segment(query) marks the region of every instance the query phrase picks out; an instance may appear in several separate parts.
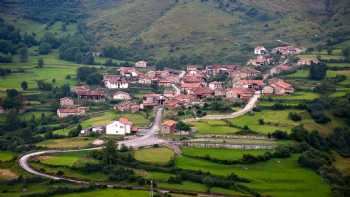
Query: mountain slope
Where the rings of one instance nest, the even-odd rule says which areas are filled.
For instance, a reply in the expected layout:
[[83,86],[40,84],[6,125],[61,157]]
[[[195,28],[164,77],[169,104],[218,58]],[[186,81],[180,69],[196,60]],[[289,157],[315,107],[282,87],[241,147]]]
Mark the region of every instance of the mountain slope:
[[[85,24],[83,31],[89,34],[97,51],[107,45],[112,45],[140,49],[157,59],[172,57],[178,58],[184,55],[200,57],[204,62],[244,62],[253,47],[260,44],[271,46],[278,45],[280,40],[304,47],[312,47],[327,43],[336,43],[350,38],[350,10],[350,1],[346,0],[211,0],[100,0],[93,1],[87,0],[58,1],[52,0],[47,5],[48,0],[29,0],[30,3],[20,3],[26,0],[5,0],[0,3],[0,11],[5,15],[33,20],[37,23],[42,23],[46,17],[48,25],[55,24],[59,21],[70,24],[74,23]],[[41,16],[32,16],[35,10],[42,10]],[[69,18],[73,16],[77,16],[76,21]]]

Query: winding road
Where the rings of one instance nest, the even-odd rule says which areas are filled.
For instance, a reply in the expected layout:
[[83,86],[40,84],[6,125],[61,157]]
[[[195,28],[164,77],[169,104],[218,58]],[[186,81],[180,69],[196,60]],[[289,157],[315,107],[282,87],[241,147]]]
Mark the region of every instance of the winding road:
[[[156,110],[156,114],[152,126],[144,131],[144,135],[130,139],[118,142],[118,146],[124,145],[128,147],[137,148],[148,146],[151,146],[155,144],[163,144],[171,147],[169,142],[165,140],[161,139],[156,136],[157,132],[159,132],[163,113],[163,109],[164,108],[160,107]],[[84,184],[89,183],[83,181],[62,177],[46,174],[38,171],[32,168],[29,163],[29,160],[34,157],[47,154],[61,153],[74,152],[85,151],[98,150],[103,148],[102,146],[98,147],[84,149],[64,150],[48,150],[40,151],[29,153],[22,155],[18,161],[19,166],[26,171],[30,173],[38,176],[55,180],[63,180],[75,183]]]

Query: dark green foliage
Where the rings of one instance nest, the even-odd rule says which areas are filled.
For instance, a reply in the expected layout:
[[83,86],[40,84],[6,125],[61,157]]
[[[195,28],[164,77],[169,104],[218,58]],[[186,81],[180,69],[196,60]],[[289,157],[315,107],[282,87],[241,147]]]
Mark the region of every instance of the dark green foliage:
[[22,91],[23,90],[27,90],[28,87],[28,83],[26,81],[22,81],[21,84]]
[[37,64],[38,69],[39,68],[43,68],[44,66],[44,62],[43,58],[39,58]]
[[42,42],[41,44],[40,42],[39,49],[39,53],[45,55],[49,53],[50,53],[51,49],[51,45],[50,44],[46,42]]
[[18,110],[22,107],[23,103],[23,98],[17,90],[13,89],[9,89],[6,91],[7,95],[3,101],[2,106],[6,109],[13,109]]
[[53,87],[51,83],[44,82],[43,80],[39,80],[38,82],[37,80],[37,85],[38,89],[45,91],[49,91],[53,89]]
[[182,121],[178,121],[180,122],[177,122],[176,126],[176,130],[181,131],[190,131],[191,129],[191,127],[187,124]]
[[289,137],[288,133],[280,130],[277,130],[270,135],[270,136],[277,139],[283,139],[281,140],[285,139],[289,139]]
[[302,118],[298,113],[294,112],[290,112],[288,115],[288,117],[290,120],[297,121],[301,121],[302,119]]
[[327,154],[318,150],[314,149],[310,149],[310,150],[303,152],[299,158],[298,163],[303,166],[314,170],[318,170],[320,167],[330,165],[332,161],[331,157]]
[[78,126],[70,131],[69,134],[70,137],[75,137],[79,136],[81,129],[82,131],[82,126],[79,124]]
[[4,68],[0,68],[0,76],[4,76],[8,75],[13,71],[10,69]]
[[337,151],[339,153],[344,156],[350,156],[350,130],[347,128],[336,128],[333,133],[330,134],[328,138],[328,141],[331,147]]
[[98,84],[100,84],[102,80],[102,75],[98,73],[98,70],[96,68],[92,67],[79,67],[77,73],[77,77],[79,81],[84,81],[91,85]]
[[327,66],[326,64],[321,62],[322,63],[317,64],[313,63],[310,65],[310,69],[309,78],[313,80],[321,80],[325,78],[327,73]]
[[25,47],[21,48],[19,50],[19,57],[21,62],[27,62],[28,60],[28,49]]
[[308,135],[308,131],[302,126],[298,126],[293,128],[291,133],[290,136],[291,139],[295,140],[300,142],[305,140],[307,135]]

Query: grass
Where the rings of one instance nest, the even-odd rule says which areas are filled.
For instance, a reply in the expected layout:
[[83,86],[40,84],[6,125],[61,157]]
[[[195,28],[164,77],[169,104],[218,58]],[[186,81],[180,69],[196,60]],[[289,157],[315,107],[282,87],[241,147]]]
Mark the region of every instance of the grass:
[[234,127],[230,127],[227,123],[221,120],[208,120],[210,121],[200,120],[202,121],[192,122],[189,124],[193,125],[196,129],[198,134],[231,134],[239,131],[239,129]]
[[203,157],[208,156],[212,158],[223,160],[238,160],[242,158],[244,154],[257,155],[262,155],[267,151],[265,150],[245,150],[225,149],[205,148],[189,148],[187,147],[182,149],[184,155],[195,156]]
[[11,152],[5,151],[0,151],[0,162],[6,162],[11,160],[15,158],[15,154]]
[[159,183],[158,186],[158,187],[166,189],[173,189],[181,191],[188,191],[201,192],[205,192],[207,191],[207,187],[205,185],[197,183],[186,181],[185,181],[180,184],[172,184],[164,182]]
[[134,155],[135,159],[142,162],[156,164],[161,165],[165,165],[169,163],[170,161],[174,156],[174,152],[171,150],[167,148],[161,148],[163,147],[159,148],[151,148],[141,149],[134,152]]
[[335,158],[334,166],[341,172],[345,175],[350,176],[350,158],[347,158],[343,157],[340,155],[334,152]]
[[321,96],[317,93],[311,92],[300,91],[298,91],[290,95],[284,96],[272,96],[271,98],[275,100],[287,100],[286,102],[286,104],[289,104],[289,102],[288,100],[313,100],[320,97]]
[[141,127],[148,127],[151,122],[151,116],[149,117],[148,118],[145,112],[138,112],[136,113],[117,113],[117,114],[116,118],[119,119],[121,117],[127,117],[132,123],[133,121],[134,126]]
[[99,189],[99,190],[84,192],[75,193],[58,195],[54,195],[54,197],[93,197],[97,196],[112,197],[131,197],[129,196],[138,197],[148,197],[149,195],[149,191],[138,190],[134,190],[116,189]]
[[1,169],[0,167],[0,181],[3,180],[12,180],[17,178],[18,176],[17,174],[9,169]]
[[109,112],[105,112],[101,115],[94,117],[88,119],[83,121],[81,124],[82,128],[88,128],[94,126],[102,125],[106,125],[113,121],[117,119],[117,115],[115,111],[107,111]]
[[297,162],[298,158],[298,154],[286,159],[274,159],[264,162],[248,165],[223,165],[196,159],[192,159],[185,157],[178,157],[176,160],[176,166],[180,168],[207,171],[217,175],[221,175],[226,176],[233,172],[239,176],[245,177],[251,180],[251,183],[246,184],[247,186],[252,188],[265,195],[269,195],[282,197],[315,196],[315,197],[330,196],[330,188],[314,171],[300,167]]
[[73,138],[69,138],[55,139],[51,139],[43,141],[37,144],[37,146],[45,148],[54,149],[68,149],[85,148],[89,146],[92,142],[94,139],[95,138],[83,137],[77,137]]
[[39,157],[40,162],[43,164],[55,166],[64,166],[71,167],[78,164],[89,162],[95,162],[95,161],[86,157],[86,156],[88,153],[88,151],[83,151],[79,152],[63,153],[52,155],[48,155]]

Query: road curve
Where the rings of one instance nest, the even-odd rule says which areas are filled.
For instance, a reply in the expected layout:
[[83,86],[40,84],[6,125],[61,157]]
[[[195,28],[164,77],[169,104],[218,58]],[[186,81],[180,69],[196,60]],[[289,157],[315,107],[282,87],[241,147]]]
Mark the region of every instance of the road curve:
[[258,101],[258,100],[260,97],[260,93],[258,92],[256,92],[250,99],[248,103],[246,104],[244,108],[236,112],[226,115],[207,115],[203,117],[197,118],[188,119],[185,121],[190,122],[202,120],[216,120],[229,119],[236,118],[240,116],[244,115],[249,112],[252,111]]
[[[19,166],[27,172],[38,176],[55,180],[64,180],[70,182],[82,184],[87,184],[88,182],[63,177],[46,174],[38,171],[34,169],[30,166],[29,161],[32,157],[34,157],[47,154],[62,153],[74,152],[85,151],[98,150],[103,148],[102,146],[100,147],[89,148],[83,149],[61,150],[46,150],[28,153],[22,155],[18,161]],[[160,126],[163,112],[163,108],[161,107],[156,110],[156,114],[152,126],[148,129],[146,129],[145,134],[142,136],[129,140],[122,141],[118,143],[119,146],[123,144],[129,147],[137,148],[145,146],[150,146],[156,144],[166,144],[167,142],[166,140],[160,139],[155,135],[160,129]]]

